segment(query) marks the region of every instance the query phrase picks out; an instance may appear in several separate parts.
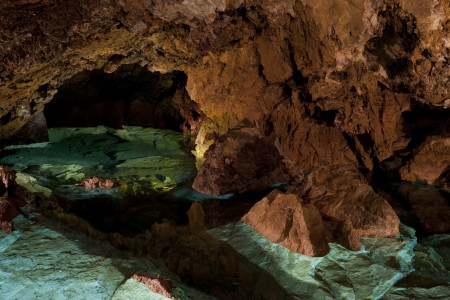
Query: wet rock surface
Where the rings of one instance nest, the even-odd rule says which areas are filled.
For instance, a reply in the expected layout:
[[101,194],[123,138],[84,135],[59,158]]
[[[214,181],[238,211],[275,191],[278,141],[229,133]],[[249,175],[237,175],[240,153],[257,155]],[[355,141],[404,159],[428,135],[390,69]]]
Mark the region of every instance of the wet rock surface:
[[196,191],[213,195],[220,195],[232,192],[243,192],[255,190],[263,190],[274,184],[294,180],[301,180],[303,176],[302,171],[294,171],[289,168],[289,163],[284,161],[272,139],[263,135],[257,128],[250,126],[250,124],[244,123],[218,138],[216,142],[204,155],[205,160],[198,172],[193,187]]
[[43,297],[81,299],[91,298],[102,299],[135,299],[138,295],[153,299],[159,294],[152,293],[146,286],[144,291],[124,281],[135,273],[143,270],[151,276],[156,278],[158,274],[162,274],[165,278],[171,278],[175,281],[179,291],[184,299],[212,299],[212,298],[185,286],[177,281],[176,277],[160,264],[154,260],[128,252],[119,250],[105,242],[93,240],[82,234],[76,234],[65,231],[57,223],[51,222],[42,223],[33,219],[27,220],[20,216],[15,219],[18,230],[8,235],[0,232],[0,279],[2,283],[0,287],[1,296],[7,299],[22,298],[39,298]]

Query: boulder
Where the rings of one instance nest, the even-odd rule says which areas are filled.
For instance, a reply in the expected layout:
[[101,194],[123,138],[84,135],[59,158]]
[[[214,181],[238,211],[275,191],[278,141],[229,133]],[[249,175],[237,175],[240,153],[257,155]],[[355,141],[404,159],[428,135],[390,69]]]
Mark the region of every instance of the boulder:
[[291,187],[288,192],[303,198],[304,202],[313,205],[318,208],[323,218],[327,232],[328,242],[338,242],[350,249],[357,250],[361,249],[360,237],[378,238],[383,237],[390,237],[399,234],[399,219],[392,208],[385,199],[378,195],[366,181],[357,168],[351,165],[343,165],[339,166],[326,166],[315,169],[306,177],[304,183]]
[[406,165],[400,169],[400,173],[402,180],[411,181],[421,181],[430,184],[437,183],[445,187],[449,187],[449,178],[448,173],[450,173],[450,132],[445,135],[436,135],[430,136],[418,147],[414,150],[414,154],[412,159],[408,161]]
[[25,206],[27,203],[23,200],[19,198],[15,197],[10,197],[7,192],[5,195],[0,197],[0,230],[8,233],[13,231],[14,227],[12,221],[13,219],[21,213],[19,207]]
[[318,210],[314,205],[302,203],[302,199],[293,194],[286,194],[278,190],[274,190],[270,194],[254,205],[250,211],[241,219],[252,226],[256,231],[270,240],[298,253],[310,256],[325,256],[329,251],[329,247],[325,237],[325,233],[321,215]]
[[107,189],[113,188],[121,186],[120,185],[117,180],[109,178],[103,178],[95,176],[93,176],[93,177],[85,179],[84,181],[78,184],[75,184],[75,186],[84,186],[94,188],[100,187],[101,188],[109,188]]
[[301,180],[303,173],[291,168],[291,164],[284,160],[274,143],[273,139],[262,134],[260,130],[245,122],[232,129],[224,135],[218,138],[214,144],[207,150],[204,156],[205,161],[198,171],[193,187],[197,191],[213,195],[219,195],[234,192],[240,193],[253,190],[262,190],[275,183],[286,182],[294,179]]
[[178,299],[172,293],[172,289],[176,288],[175,284],[169,279],[165,279],[160,275],[156,276],[158,277],[153,279],[152,278],[137,274],[136,274],[132,276],[132,278],[137,281],[143,283],[148,286],[148,288],[154,292],[164,296],[171,299]]

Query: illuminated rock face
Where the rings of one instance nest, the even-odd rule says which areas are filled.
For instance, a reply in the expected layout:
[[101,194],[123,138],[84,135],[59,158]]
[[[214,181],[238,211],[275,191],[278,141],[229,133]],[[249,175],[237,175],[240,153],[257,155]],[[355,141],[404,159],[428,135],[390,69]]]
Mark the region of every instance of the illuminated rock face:
[[[388,159],[397,151],[407,150],[411,137],[403,131],[404,113],[414,108],[411,99],[430,107],[448,109],[449,88],[447,59],[449,6],[447,2],[425,1],[339,1],[335,0],[269,1],[186,1],[169,4],[161,0],[149,2],[123,0],[116,3],[109,0],[91,2],[73,1],[52,6],[52,1],[6,1],[1,4],[0,25],[2,32],[0,71],[0,93],[2,100],[0,112],[0,139],[7,139],[17,132],[52,99],[66,80],[81,72],[95,70],[111,74],[123,65],[136,64],[164,73],[179,70],[187,75],[186,89],[191,99],[199,104],[198,113],[204,113],[208,121],[201,127],[211,135],[222,135],[246,118],[257,125],[267,134],[274,133],[284,156],[305,170],[325,164],[340,164],[346,162],[372,169],[374,163]],[[207,148],[212,142],[209,138],[197,140],[199,149]],[[142,107],[137,101],[133,107]],[[39,24],[38,29],[29,24]]]
[[318,209],[313,205],[301,203],[303,201],[293,194],[285,194],[277,190],[275,190],[255,205],[241,220],[253,226],[255,230],[273,242],[281,245],[295,252],[310,256],[325,256],[329,251],[329,247],[325,237],[325,231],[321,216]]
[[[374,169],[394,161],[390,170],[406,180],[419,180],[448,187],[448,154],[446,143],[448,128],[441,124],[425,125],[433,119],[426,115],[426,111],[440,111],[448,120],[450,80],[448,67],[450,10],[449,1],[367,0],[288,0],[284,1],[228,0],[143,1],[133,0],[65,1],[7,0],[0,3],[0,144],[7,144],[16,139],[64,89],[64,83],[86,72],[111,74],[127,66],[139,65],[143,69],[163,74],[178,71],[186,75],[185,96],[194,102],[192,115],[201,116],[195,124],[197,156],[206,160],[198,173],[195,188],[213,194],[256,189],[263,185],[292,178],[279,170],[289,161],[289,170],[314,170],[303,185],[296,188],[295,196],[315,207],[324,218],[323,224],[327,240],[334,240],[352,249],[360,249],[360,236],[388,236],[396,233],[398,221],[390,208],[362,179],[356,168]],[[234,132],[233,128],[245,120],[259,130],[258,141],[266,141],[254,152],[245,152],[245,135],[234,141],[239,166],[234,166],[225,151],[218,150]],[[131,178],[142,168],[159,168],[159,159],[139,156],[130,158],[126,149],[103,158],[107,161],[118,159],[114,166],[119,178]],[[62,166],[35,163],[40,171],[74,183],[99,173],[84,174],[85,166],[77,163]],[[324,290],[309,287],[319,294],[328,289],[343,288],[338,294],[351,298],[381,297],[383,293],[370,291],[350,293],[348,276],[337,271],[339,284],[327,277]],[[164,189],[192,174],[171,172],[171,177],[156,171],[149,178],[135,178]],[[148,105],[141,98],[132,100],[127,116],[134,120],[149,121]],[[438,208],[424,209],[417,200],[414,207],[423,216],[419,219],[425,228],[438,227],[440,231],[447,231],[446,225],[437,225],[429,219]],[[325,260],[318,270],[339,269],[347,262]],[[424,116],[423,124],[408,121],[406,116],[413,111]],[[84,112],[103,112],[104,108],[88,103]],[[368,269],[367,257],[358,252],[361,270]],[[409,291],[396,290],[390,295],[394,298],[409,295]],[[268,160],[261,149],[276,149]],[[171,171],[179,165],[177,160],[168,159]],[[448,210],[439,210],[439,218],[445,220]],[[262,174],[257,168],[261,167],[273,167]],[[118,121],[120,114],[113,114],[112,121]],[[126,139],[130,131],[125,130],[121,138]],[[332,169],[343,165],[351,165],[346,169]],[[374,287],[378,274],[372,275]],[[374,228],[367,228],[366,218]],[[118,104],[114,109],[127,110]],[[180,103],[173,107],[183,110]]]
[[399,234],[399,219],[387,201],[374,192],[364,179],[357,169],[351,165],[318,168],[307,175],[304,183],[290,188],[287,194],[277,191],[273,192],[256,204],[241,220],[251,225],[261,234],[273,242],[281,245],[295,252],[311,256],[322,256],[328,253],[329,249],[327,242],[341,244],[349,249],[360,250],[362,245],[359,238],[365,237],[372,238],[393,237]]
[[218,139],[214,145],[205,153],[205,161],[199,170],[193,185],[194,189],[200,192],[215,195],[219,195],[234,192],[244,192],[254,190],[263,190],[274,184],[282,182],[287,182],[294,179],[301,180],[303,176],[302,171],[290,168],[290,163],[285,161],[274,144],[273,139],[265,136],[256,128],[249,124],[245,123],[229,131]]

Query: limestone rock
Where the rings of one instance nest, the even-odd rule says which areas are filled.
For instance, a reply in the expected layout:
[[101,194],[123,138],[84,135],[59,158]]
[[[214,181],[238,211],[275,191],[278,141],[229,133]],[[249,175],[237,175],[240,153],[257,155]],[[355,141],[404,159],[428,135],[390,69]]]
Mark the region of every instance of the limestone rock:
[[361,237],[379,238],[377,237],[390,237],[399,234],[399,219],[392,208],[387,201],[377,194],[367,183],[356,167],[349,165],[342,166],[326,166],[315,169],[306,177],[304,183],[290,188],[289,193],[293,193],[304,199],[304,203],[312,204],[317,207],[325,222],[325,228],[327,228],[329,242],[337,241],[354,250],[359,250],[362,244],[357,240]]
[[450,133],[448,133],[444,136],[429,136],[419,147],[414,150],[414,156],[405,166],[400,169],[401,179],[409,181],[420,181],[428,183],[428,184],[439,183],[445,187],[449,186],[448,178],[444,178],[443,182],[438,182],[440,178],[450,172]]
[[0,229],[5,232],[13,232],[14,228],[12,221],[15,217],[19,215],[20,213],[19,207],[25,206],[27,203],[23,200],[19,198],[15,197],[10,197],[7,192],[6,194],[0,197]]
[[114,188],[120,186],[120,185],[117,181],[117,180],[109,178],[103,178],[95,176],[93,176],[93,177],[85,179],[84,181],[78,184],[75,184],[75,186],[84,186],[94,188],[98,188],[96,187],[111,189],[109,188]]
[[295,174],[291,175],[287,164],[284,163],[283,158],[274,144],[271,138],[264,136],[258,129],[247,124],[243,124],[231,130],[226,134],[220,137],[210,149],[205,153],[205,161],[199,170],[193,185],[194,189],[200,192],[215,195],[219,195],[237,191],[241,193],[246,191],[255,190],[261,190],[266,188],[273,184],[283,182],[289,181],[295,177],[297,180],[301,179],[302,174]]
[[4,165],[0,165],[0,189],[8,189],[16,185],[15,179],[16,177],[16,172],[10,169],[8,166]]
[[139,282],[143,283],[147,285],[149,289],[156,293],[160,294],[168,298],[173,299],[177,299],[172,293],[172,289],[176,288],[175,284],[169,279],[165,279],[160,275],[157,276],[157,278],[151,278],[147,277],[137,274],[136,274],[132,276],[132,278]]
[[323,256],[327,254],[330,249],[326,240],[322,218],[318,210],[314,205],[308,204],[303,204],[301,199],[292,194],[286,194],[277,190],[273,190],[270,194],[254,205],[252,209],[241,219],[254,227],[256,231],[270,240],[298,253],[310,256]]

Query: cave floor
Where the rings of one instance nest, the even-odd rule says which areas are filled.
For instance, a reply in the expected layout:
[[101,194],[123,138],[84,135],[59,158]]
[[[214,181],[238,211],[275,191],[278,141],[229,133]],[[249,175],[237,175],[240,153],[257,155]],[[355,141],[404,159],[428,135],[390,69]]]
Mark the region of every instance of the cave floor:
[[[183,134],[170,131],[136,127],[126,127],[120,130],[99,127],[50,129],[50,143],[8,147],[0,153],[0,164],[10,164],[18,172],[17,181],[20,187],[35,195],[33,204],[14,220],[16,230],[10,234],[0,233],[0,299],[165,299],[129,277],[137,272],[144,273],[153,278],[159,275],[173,280],[177,286],[175,293],[179,299],[409,299],[444,299],[450,297],[450,234],[430,235],[417,242],[414,228],[401,224],[401,235],[397,238],[363,239],[363,249],[354,253],[337,244],[331,244],[331,252],[324,257],[312,258],[295,253],[264,238],[238,219],[265,194],[229,195],[214,197],[194,192],[190,187],[195,170],[195,160],[185,151]],[[198,201],[205,203],[215,211],[209,218],[206,232],[192,233],[189,227],[188,210]],[[93,175],[118,179],[122,187],[109,190],[72,186]]]

